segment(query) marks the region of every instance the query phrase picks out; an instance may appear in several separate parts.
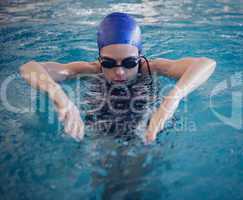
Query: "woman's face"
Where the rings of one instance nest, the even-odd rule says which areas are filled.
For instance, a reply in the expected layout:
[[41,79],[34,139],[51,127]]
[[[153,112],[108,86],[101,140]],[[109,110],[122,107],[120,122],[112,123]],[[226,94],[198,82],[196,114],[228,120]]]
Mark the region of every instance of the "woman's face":
[[[137,47],[127,44],[113,44],[115,45],[110,45],[103,47],[100,51],[100,56],[103,57],[108,57],[113,59],[117,61],[117,65],[121,65],[121,61],[125,58],[133,56],[138,56],[138,51]],[[102,67],[102,70],[106,79],[114,83],[124,83],[131,80],[135,78],[138,72],[138,64],[135,68],[127,69],[121,66],[115,67],[109,69]]]

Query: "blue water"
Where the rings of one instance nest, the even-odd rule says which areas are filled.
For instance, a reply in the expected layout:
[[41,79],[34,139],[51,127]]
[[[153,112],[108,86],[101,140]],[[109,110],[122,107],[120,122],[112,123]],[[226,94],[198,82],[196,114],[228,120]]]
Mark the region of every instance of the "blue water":
[[[120,0],[94,1],[60,0],[56,1],[2,0],[0,4],[0,79],[1,89],[0,120],[0,191],[1,199],[142,199],[181,199],[202,200],[206,199],[219,200],[243,199],[243,97],[242,93],[243,79],[243,1],[236,0],[199,1],[195,0],[141,1],[136,0],[126,1]],[[139,137],[131,140],[117,139],[104,134],[93,136],[91,131],[81,144],[64,135],[63,128],[58,122],[52,104],[44,94],[39,92],[33,95],[29,86],[19,77],[18,70],[20,65],[30,60],[68,62],[80,60],[91,61],[97,59],[96,28],[101,19],[107,14],[115,11],[121,11],[131,13],[141,25],[145,54],[149,59],[158,58],[178,59],[189,56],[205,56],[217,60],[217,68],[210,80],[181,103],[176,114],[176,122],[160,135],[154,144],[145,146]],[[83,78],[64,82],[62,86],[68,90],[81,86],[81,98],[88,90],[86,83],[90,81]],[[174,83],[172,79],[158,78],[159,83],[163,86]],[[74,94],[69,94],[74,103],[79,97]],[[9,109],[3,94],[15,109]]]

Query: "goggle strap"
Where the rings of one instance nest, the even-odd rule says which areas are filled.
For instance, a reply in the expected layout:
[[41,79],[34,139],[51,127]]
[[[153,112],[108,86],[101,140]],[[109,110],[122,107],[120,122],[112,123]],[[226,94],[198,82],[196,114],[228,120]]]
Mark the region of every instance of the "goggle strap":
[[148,71],[150,76],[152,76],[151,70],[150,67],[149,62],[145,56],[141,55],[140,57],[144,59],[147,65]]

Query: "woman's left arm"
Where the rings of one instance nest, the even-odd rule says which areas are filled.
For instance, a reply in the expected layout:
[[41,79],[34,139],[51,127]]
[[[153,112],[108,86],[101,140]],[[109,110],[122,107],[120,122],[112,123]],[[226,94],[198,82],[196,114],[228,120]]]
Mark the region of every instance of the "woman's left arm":
[[146,138],[146,142],[151,142],[155,139],[158,132],[163,129],[166,121],[171,117],[172,117],[175,111],[181,100],[205,82],[212,74],[215,69],[216,65],[216,61],[208,58],[203,57],[201,58],[185,58],[178,60],[158,59],[150,62],[152,72],[162,75],[177,78],[178,80],[175,86],[168,94],[164,99],[159,108],[153,114],[151,118],[147,129]]

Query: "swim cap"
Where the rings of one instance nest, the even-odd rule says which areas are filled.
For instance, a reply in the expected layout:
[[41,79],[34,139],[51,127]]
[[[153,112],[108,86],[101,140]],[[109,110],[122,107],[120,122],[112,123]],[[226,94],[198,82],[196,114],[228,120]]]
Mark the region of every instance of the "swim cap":
[[98,28],[97,37],[97,42],[99,50],[103,47],[113,44],[129,44],[137,47],[140,53],[142,52],[141,35],[141,31],[134,18],[127,14],[125,13],[115,12],[106,16],[100,24]]

